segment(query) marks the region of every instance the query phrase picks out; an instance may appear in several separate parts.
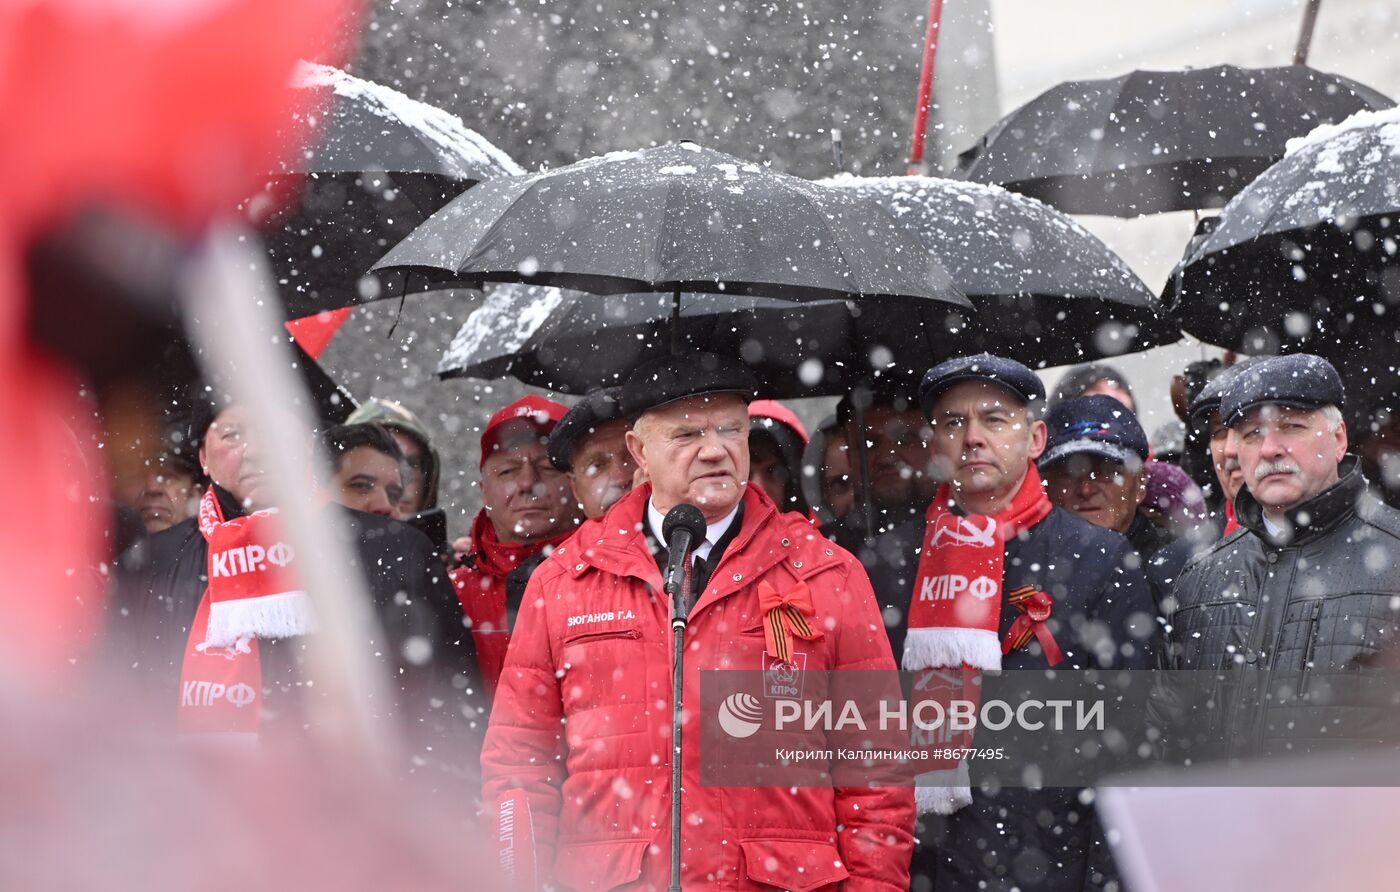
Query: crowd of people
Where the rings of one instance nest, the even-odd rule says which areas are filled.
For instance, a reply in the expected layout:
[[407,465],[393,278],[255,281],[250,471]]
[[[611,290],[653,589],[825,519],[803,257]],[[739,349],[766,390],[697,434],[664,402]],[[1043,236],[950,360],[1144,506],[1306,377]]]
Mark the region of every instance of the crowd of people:
[[[374,399],[319,435],[325,460],[318,489],[346,530],[353,566],[378,623],[364,654],[381,672],[394,702],[376,705],[414,740],[413,772],[479,807],[487,833],[502,802],[530,814],[538,884],[574,889],[666,886],[670,800],[671,603],[662,595],[667,513],[681,503],[699,508],[707,528],[685,572],[694,600],[685,637],[684,703],[697,702],[702,671],[764,667],[801,649],[804,671],[1065,668],[1350,671],[1388,658],[1400,630],[1400,513],[1387,505],[1400,455],[1391,414],[1357,418],[1337,370],[1323,358],[1301,355],[1195,363],[1172,386],[1180,436],[1148,437],[1126,378],[1099,363],[1073,370],[1050,395],[1039,375],[1013,358],[982,354],[951,359],[917,375],[880,377],[852,390],[813,437],[789,406],[762,399],[746,366],[715,354],[685,354],[643,364],[619,387],[591,392],[570,406],[532,395],[499,408],[479,434],[479,514],[453,539],[438,501],[441,458],[429,427],[396,402]],[[312,719],[317,692],[307,644],[318,627],[284,540],[258,437],[238,403],[203,388],[188,427],[113,487],[126,533],[113,577],[104,666],[127,679],[185,737],[297,736]],[[686,886],[1080,890],[1123,887],[1110,844],[1086,791],[1069,787],[980,789],[955,776],[932,795],[922,787],[733,788],[702,785],[696,734],[681,751]],[[919,596],[972,561],[985,561],[1000,590],[974,611]],[[1228,705],[1240,744],[1268,742],[1278,704],[1261,697]],[[807,617],[774,653],[773,612],[788,609]],[[946,530],[996,531],[985,543]]]

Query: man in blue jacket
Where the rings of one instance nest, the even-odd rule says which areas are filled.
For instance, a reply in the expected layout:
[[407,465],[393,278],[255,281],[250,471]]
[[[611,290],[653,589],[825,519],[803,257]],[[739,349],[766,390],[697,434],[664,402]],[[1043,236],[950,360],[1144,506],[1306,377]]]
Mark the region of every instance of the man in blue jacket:
[[[1027,614],[1027,591],[1048,606],[1048,617],[1039,623],[1054,641],[1048,649],[1040,629],[1000,658],[1003,669],[1152,668],[1157,634],[1150,588],[1127,539],[1046,502],[1034,464],[1045,448],[1046,428],[1040,417],[1046,392],[1031,369],[1011,359],[981,354],[948,361],[928,371],[919,390],[920,402],[931,423],[934,467],[944,481],[926,518],[909,521],[877,539],[867,567],[897,657],[905,653],[912,592],[920,570],[926,523],[936,520],[935,513],[994,517],[1018,531],[1004,543],[998,638],[1005,643],[1018,619]],[[1071,890],[1101,888],[1114,874],[1091,804],[1074,788],[1004,789],[994,792],[972,790],[970,802],[945,817],[923,816],[912,874],[930,876],[936,890],[990,889]]]

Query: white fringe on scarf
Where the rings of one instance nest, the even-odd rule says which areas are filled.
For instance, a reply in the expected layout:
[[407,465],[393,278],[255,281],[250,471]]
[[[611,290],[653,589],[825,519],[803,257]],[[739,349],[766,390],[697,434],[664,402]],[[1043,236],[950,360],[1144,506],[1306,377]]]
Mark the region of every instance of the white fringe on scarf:
[[[960,669],[964,664],[983,671],[997,672],[1001,670],[1001,643],[995,631],[960,627],[910,628],[906,636],[901,667],[908,672],[932,669]],[[918,775],[915,782],[916,805],[919,811],[948,815],[971,803],[970,776],[966,761],[959,761],[955,768],[935,770]]]
[[211,602],[208,628],[203,648],[233,647],[241,638],[282,639],[314,633],[318,624],[312,601],[305,591],[296,590],[263,596]]
[[995,631],[969,628],[944,627],[940,628],[911,628],[907,632],[902,659],[902,668],[908,672],[929,669],[958,669],[964,664],[983,671],[1000,671],[1002,654],[1000,639]]
[[917,775],[915,779],[916,806],[920,813],[931,812],[942,815],[949,815],[972,802],[969,771],[965,761],[960,761],[955,768],[931,771]]

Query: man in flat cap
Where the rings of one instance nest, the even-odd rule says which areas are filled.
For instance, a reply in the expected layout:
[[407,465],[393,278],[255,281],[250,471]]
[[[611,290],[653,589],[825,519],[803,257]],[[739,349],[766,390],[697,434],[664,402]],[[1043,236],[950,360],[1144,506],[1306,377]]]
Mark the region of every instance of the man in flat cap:
[[[963,664],[980,670],[1062,668],[1151,668],[1157,634],[1147,582],[1128,541],[1120,533],[1096,526],[1050,503],[1035,464],[1046,448],[1046,424],[1039,418],[1046,392],[1036,374],[1017,361],[984,353],[952,360],[928,370],[918,394],[931,425],[934,464],[943,481],[925,515],[875,540],[880,561],[869,569],[905,671],[956,669]],[[924,816],[913,872],[931,878],[935,890],[994,889],[1077,890],[1100,887],[1112,874],[1112,866],[1093,811],[1073,788],[971,790],[964,766],[923,780],[917,791]]]
[[549,458],[554,467],[567,475],[574,495],[586,519],[600,517],[632,488],[637,468],[627,448],[625,436],[631,425],[620,409],[621,387],[595,389],[571,408],[549,434],[547,446]]
[[1163,616],[1169,616],[1176,607],[1171,592],[1186,563],[1194,556],[1212,546],[1215,542],[1239,529],[1234,513],[1234,499],[1244,485],[1244,478],[1239,461],[1237,440],[1229,436],[1230,430],[1221,416],[1220,407],[1224,392],[1238,375],[1257,362],[1259,358],[1246,358],[1219,371],[1202,386],[1189,404],[1187,423],[1199,436],[1188,437],[1187,449],[1199,448],[1202,440],[1207,454],[1200,457],[1201,463],[1210,466],[1214,481],[1208,492],[1209,512],[1206,523],[1158,551],[1149,562],[1147,570]]
[[[669,598],[663,593],[663,517],[680,503],[698,507],[708,527],[689,574],[699,595],[689,611],[684,669],[682,885],[688,888],[766,885],[907,890],[914,798],[908,787],[718,788],[700,783],[700,673],[717,669],[895,669],[869,583],[856,559],[823,538],[799,515],[782,513],[757,486],[748,486],[748,404],[756,385],[745,366],[712,353],[670,356],[639,368],[624,384],[621,409],[634,420],[626,445],[648,481],[619,500],[602,518],[587,521],[536,570],[530,581],[498,690],[483,756],[484,800],[497,806],[501,820],[529,813],[539,882],[569,889],[664,888],[670,871],[672,666]],[[793,608],[803,613],[805,631],[772,652],[764,621]]]
[[[1261,360],[1233,378],[1223,393],[1219,411],[1236,445],[1244,485],[1234,498],[1234,515],[1240,527],[1186,565],[1172,592],[1177,605],[1169,628],[1174,665],[1183,669],[1232,670],[1268,677],[1270,685],[1285,682],[1294,692],[1305,689],[1309,675],[1354,671],[1383,655],[1400,634],[1400,514],[1369,494],[1356,457],[1348,454],[1347,432],[1341,412],[1345,397],[1342,380],[1329,362],[1313,355],[1295,354]],[[1228,702],[1227,739],[1240,754],[1282,749],[1299,734],[1333,736],[1365,724],[1364,708],[1345,702],[1299,714],[1296,705],[1250,694]]]

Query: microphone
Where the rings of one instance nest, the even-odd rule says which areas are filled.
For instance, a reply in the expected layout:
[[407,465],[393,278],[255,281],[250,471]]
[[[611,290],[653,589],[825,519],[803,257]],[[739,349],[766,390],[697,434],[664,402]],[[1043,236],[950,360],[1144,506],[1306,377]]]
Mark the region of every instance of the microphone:
[[[670,510],[664,520],[662,530],[668,551],[668,558],[664,578],[664,591],[674,599],[680,594],[685,564],[695,544],[703,542],[707,531],[707,525],[703,515],[697,507],[689,504],[680,504]],[[680,605],[685,608],[675,612],[682,620],[688,613],[689,605]]]

